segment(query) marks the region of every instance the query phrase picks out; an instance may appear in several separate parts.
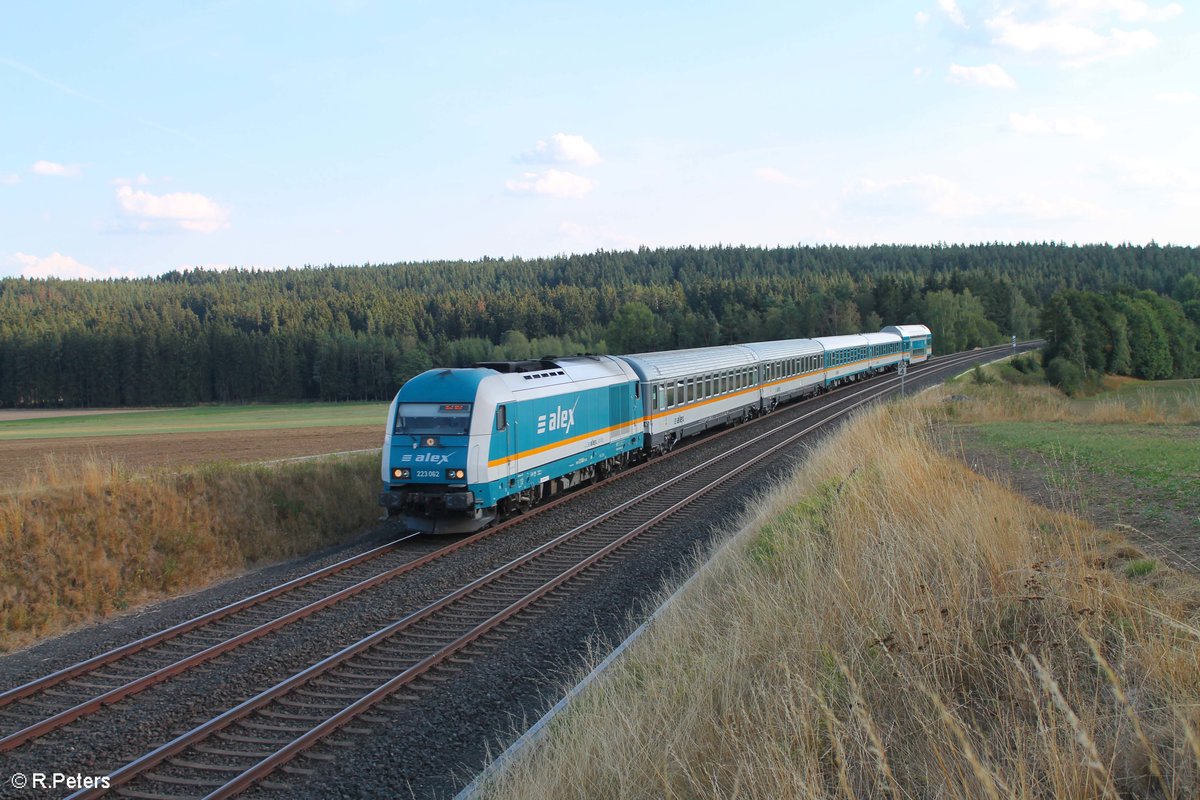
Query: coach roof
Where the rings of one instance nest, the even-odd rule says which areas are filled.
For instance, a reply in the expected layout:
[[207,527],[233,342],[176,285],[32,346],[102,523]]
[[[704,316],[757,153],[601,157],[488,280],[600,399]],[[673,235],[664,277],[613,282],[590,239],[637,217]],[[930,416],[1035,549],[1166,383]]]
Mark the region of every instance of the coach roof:
[[826,350],[838,350],[846,348],[859,347],[867,346],[867,340],[864,336],[855,334],[856,335],[846,335],[823,337],[818,337],[814,340],[818,343]]
[[898,334],[892,333],[879,333],[865,333],[861,335],[873,346],[885,344],[893,344],[901,342],[901,338]]
[[809,355],[817,355],[823,352],[821,345],[812,339],[793,339],[787,340],[759,342],[742,345],[751,351],[762,361],[772,361]]
[[617,356],[626,361],[643,381],[655,382],[661,380],[668,380],[693,375],[754,366],[758,362],[753,353],[743,345],[723,346]]
[[927,326],[918,324],[909,324],[905,325],[898,325],[885,327],[882,332],[887,333],[894,333],[899,335],[905,339],[931,335],[931,331]]

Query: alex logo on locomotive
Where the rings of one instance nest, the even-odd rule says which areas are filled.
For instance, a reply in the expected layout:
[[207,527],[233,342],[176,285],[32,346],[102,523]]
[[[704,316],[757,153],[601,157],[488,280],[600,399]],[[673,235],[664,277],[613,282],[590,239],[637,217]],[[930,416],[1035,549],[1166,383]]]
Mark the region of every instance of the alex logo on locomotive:
[[537,416],[537,434],[542,434],[559,430],[563,431],[564,435],[569,435],[575,421],[575,411],[579,401],[577,397],[575,404],[570,409],[565,409],[560,406],[556,407],[555,412]]
[[400,457],[399,461],[403,463],[411,463],[409,462],[443,464],[448,463],[450,459],[450,455],[445,455],[433,453],[421,453],[416,455],[410,454],[405,454]]

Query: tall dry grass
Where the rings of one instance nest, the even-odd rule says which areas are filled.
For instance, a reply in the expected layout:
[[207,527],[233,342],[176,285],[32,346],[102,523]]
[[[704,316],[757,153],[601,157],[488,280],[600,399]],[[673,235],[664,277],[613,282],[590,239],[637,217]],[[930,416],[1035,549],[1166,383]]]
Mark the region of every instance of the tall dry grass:
[[790,483],[767,499],[741,535],[620,660],[555,724],[543,745],[519,761],[486,796],[496,798],[1075,798],[1200,796],[1200,589],[1194,581],[1161,569],[1131,582],[1119,568],[1139,553],[1072,517],[1040,509],[942,456],[930,445],[927,418],[910,406],[867,412],[821,447]]
[[1169,398],[1152,392],[1128,397],[1104,397],[1092,400],[1073,400],[1054,387],[1046,386],[991,385],[980,387],[960,383],[941,387],[921,395],[918,401],[927,411],[937,408],[936,415],[958,422],[1077,422],[1091,424],[1192,424],[1200,422],[1200,392],[1181,393]]
[[377,515],[378,455],[360,455],[267,466],[216,464],[180,472],[139,475],[128,472],[118,463],[90,459],[68,466],[51,461],[22,487],[0,497],[0,652],[20,646],[80,622],[103,617],[135,605],[197,587],[256,563],[303,553],[343,539],[367,526]]

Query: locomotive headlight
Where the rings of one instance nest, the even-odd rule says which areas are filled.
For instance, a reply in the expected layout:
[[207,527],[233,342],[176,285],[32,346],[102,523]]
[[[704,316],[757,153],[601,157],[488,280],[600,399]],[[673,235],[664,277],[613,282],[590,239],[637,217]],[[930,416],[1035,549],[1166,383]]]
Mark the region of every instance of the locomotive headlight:
[[447,469],[446,476],[448,480],[465,479],[465,470],[461,469]]
[[406,479],[410,477],[411,473],[409,468],[393,468],[392,473],[393,477],[399,479]]

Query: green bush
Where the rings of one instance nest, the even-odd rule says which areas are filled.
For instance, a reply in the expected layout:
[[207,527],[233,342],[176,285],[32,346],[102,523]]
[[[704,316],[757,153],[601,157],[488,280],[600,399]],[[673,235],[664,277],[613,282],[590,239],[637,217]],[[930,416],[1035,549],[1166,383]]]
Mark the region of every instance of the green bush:
[[1046,368],[1046,378],[1048,382],[1070,395],[1074,395],[1080,393],[1084,385],[1084,372],[1080,366],[1062,357],[1056,357],[1051,360]]

